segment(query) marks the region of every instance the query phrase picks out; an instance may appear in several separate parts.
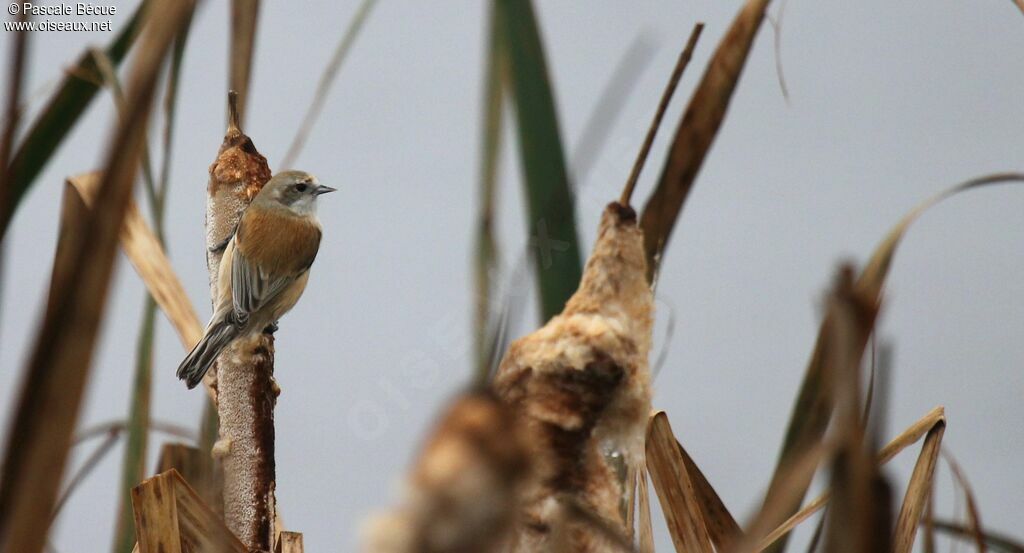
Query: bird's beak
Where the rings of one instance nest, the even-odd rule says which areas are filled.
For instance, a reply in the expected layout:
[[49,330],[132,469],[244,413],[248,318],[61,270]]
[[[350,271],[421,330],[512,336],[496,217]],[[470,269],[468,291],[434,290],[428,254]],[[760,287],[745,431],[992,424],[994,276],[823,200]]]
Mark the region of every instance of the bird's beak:
[[322,185],[318,185],[313,191],[313,194],[316,196],[336,191],[338,189]]

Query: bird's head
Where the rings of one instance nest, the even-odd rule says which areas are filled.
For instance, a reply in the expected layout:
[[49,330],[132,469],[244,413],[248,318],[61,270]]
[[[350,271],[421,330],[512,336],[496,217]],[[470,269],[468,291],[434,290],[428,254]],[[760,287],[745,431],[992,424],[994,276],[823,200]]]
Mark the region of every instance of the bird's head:
[[289,170],[281,172],[273,176],[263,188],[254,201],[268,207],[284,207],[299,215],[313,214],[316,210],[316,200],[320,195],[335,191],[335,188],[321,185],[315,176],[302,171]]

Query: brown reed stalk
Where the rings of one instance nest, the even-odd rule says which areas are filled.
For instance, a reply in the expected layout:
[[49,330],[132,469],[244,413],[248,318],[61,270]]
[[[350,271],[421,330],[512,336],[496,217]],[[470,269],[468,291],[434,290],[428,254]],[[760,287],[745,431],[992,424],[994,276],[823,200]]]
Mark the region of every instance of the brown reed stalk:
[[84,388],[91,366],[91,359],[109,285],[118,237],[141,155],[147,123],[161,65],[180,26],[186,21],[194,5],[190,2],[162,2],[150,12],[128,82],[126,111],[108,145],[96,209],[86,210],[81,205],[68,211],[78,214],[68,219],[55,268],[45,315],[28,364],[0,477],[0,550],[22,553],[38,553],[44,546]]

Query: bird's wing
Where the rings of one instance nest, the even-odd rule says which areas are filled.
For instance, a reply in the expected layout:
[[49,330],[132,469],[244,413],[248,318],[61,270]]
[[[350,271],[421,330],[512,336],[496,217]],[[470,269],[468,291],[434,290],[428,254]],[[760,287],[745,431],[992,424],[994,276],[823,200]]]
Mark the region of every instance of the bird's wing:
[[267,272],[247,258],[237,247],[233,253],[231,272],[232,296],[234,312],[240,323],[244,323],[250,314],[260,310],[291,284],[297,278],[297,274],[272,275]]
[[233,310],[240,323],[244,323],[248,317],[270,303],[309,268],[316,256],[321,235],[318,225],[312,224],[289,225],[283,229],[281,222],[260,221],[258,215],[253,215],[248,209],[240,222],[235,235],[235,246],[232,258],[231,277]]

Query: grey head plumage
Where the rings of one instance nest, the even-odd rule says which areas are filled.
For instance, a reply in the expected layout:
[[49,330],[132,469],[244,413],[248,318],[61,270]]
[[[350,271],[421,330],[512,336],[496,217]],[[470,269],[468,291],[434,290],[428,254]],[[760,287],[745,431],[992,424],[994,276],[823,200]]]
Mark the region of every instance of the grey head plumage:
[[299,214],[315,213],[317,197],[323,194],[335,191],[335,188],[321,185],[316,177],[304,171],[289,170],[278,173],[271,178],[253,201],[265,207],[283,207]]

